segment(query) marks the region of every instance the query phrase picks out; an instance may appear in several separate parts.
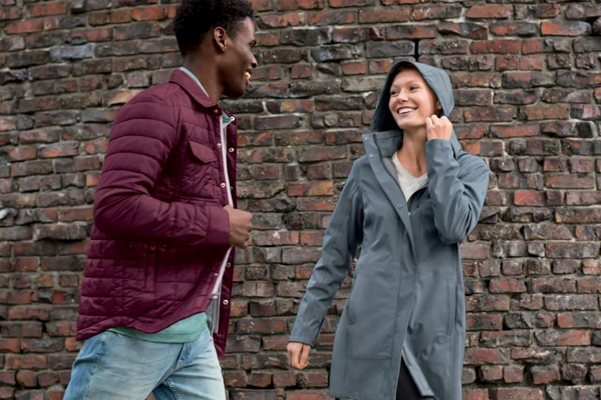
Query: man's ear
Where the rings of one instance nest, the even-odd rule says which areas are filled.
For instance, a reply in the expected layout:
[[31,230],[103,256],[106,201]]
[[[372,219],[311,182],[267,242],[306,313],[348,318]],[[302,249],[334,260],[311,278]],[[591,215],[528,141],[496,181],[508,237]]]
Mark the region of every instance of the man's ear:
[[214,39],[214,41],[218,49],[219,49],[223,52],[226,48],[226,40],[227,34],[223,28],[219,27],[218,27],[216,28],[215,28],[213,33]]

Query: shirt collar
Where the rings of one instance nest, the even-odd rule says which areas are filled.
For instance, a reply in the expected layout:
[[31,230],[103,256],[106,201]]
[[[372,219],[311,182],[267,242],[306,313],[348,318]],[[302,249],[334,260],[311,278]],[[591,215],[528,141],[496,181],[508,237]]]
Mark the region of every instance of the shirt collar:
[[[182,66],[179,69],[186,74],[197,83],[201,90],[208,96],[208,94],[203,86],[196,76],[186,68]],[[233,117],[228,116],[225,112],[222,112],[222,118],[224,127],[228,125],[232,122],[233,122],[235,118]]]

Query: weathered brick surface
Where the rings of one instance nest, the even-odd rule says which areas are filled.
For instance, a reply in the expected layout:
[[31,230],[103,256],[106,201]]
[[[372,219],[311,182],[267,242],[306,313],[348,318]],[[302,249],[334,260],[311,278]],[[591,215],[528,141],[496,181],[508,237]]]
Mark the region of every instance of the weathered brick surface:
[[[512,0],[481,2],[442,0],[250,0],[257,13],[258,67],[245,100],[222,102],[239,117],[239,205],[255,214],[254,247],[237,253],[229,355],[221,360],[230,399],[330,399],[326,391],[334,333],[350,287],[347,279],[331,307],[309,368],[301,372],[286,369],[285,347],[304,288],[319,254],[324,231],[353,161],[364,153],[359,135],[367,130],[385,74],[396,59],[411,58],[447,69],[452,77],[457,107],[451,118],[464,148],[485,158],[491,167],[490,188],[480,223],[462,246],[468,312],[463,398],[473,400],[601,399],[601,326],[600,241],[601,127],[601,7],[596,1]],[[60,399],[69,378],[70,365],[80,347],[74,338],[81,273],[92,220],[93,197],[112,121],[119,107],[145,88],[166,81],[181,61],[170,25],[179,0],[78,0],[74,1],[0,0],[0,399]]]

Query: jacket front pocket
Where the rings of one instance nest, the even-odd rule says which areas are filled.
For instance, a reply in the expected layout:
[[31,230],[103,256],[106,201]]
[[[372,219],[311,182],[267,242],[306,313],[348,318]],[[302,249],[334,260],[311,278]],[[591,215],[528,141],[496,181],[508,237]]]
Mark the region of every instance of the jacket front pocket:
[[390,267],[382,266],[373,266],[356,277],[346,308],[348,324],[345,328],[347,332],[347,351],[350,357],[366,359],[391,359],[396,315],[396,294],[398,290],[390,280],[386,280],[384,275],[380,272]]
[[457,302],[457,292],[455,284],[453,281],[447,281],[447,295],[448,303],[447,324],[446,335],[451,336],[453,331],[454,323],[455,325]]

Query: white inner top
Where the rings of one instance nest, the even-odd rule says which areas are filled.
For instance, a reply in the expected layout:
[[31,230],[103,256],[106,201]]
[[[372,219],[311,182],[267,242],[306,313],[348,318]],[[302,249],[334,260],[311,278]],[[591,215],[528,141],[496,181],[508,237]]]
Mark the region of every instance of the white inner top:
[[423,187],[428,183],[428,178],[427,173],[419,177],[413,176],[410,172],[405,169],[401,163],[398,158],[398,149],[392,157],[392,160],[396,170],[397,174],[397,178],[398,182],[406,200],[409,201],[410,197],[416,192]]

